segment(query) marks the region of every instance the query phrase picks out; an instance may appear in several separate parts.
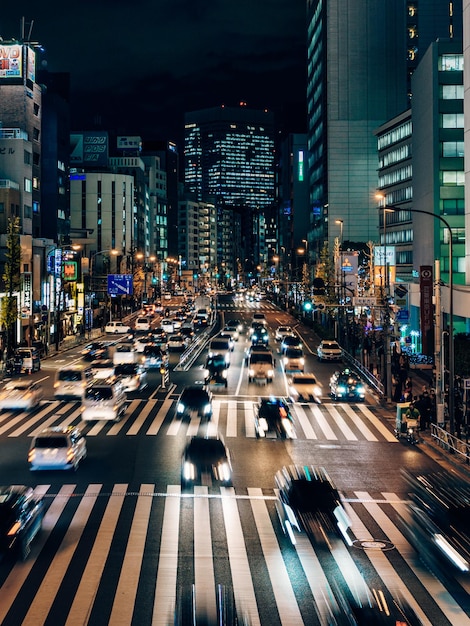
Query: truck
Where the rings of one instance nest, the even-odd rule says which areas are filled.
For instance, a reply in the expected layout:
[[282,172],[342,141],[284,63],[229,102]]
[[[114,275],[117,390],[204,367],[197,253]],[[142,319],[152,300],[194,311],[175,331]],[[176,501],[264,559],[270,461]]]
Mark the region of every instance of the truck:
[[254,351],[249,357],[248,366],[248,379],[249,383],[253,382],[264,381],[266,384],[271,383],[274,377],[275,363],[272,353],[267,351],[259,352]]
[[200,295],[195,298],[194,305],[195,310],[197,311],[200,309],[205,309],[209,312],[211,309],[211,299],[209,296],[201,295]]

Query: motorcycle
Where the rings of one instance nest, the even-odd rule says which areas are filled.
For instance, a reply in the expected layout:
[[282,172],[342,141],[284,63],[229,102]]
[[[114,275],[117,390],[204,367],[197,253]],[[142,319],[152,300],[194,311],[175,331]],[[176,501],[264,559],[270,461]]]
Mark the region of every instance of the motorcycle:
[[397,439],[403,438],[412,445],[419,443],[419,438],[418,434],[419,430],[419,420],[410,418],[406,416],[406,411],[409,407],[409,403],[398,403],[397,408],[395,434]]

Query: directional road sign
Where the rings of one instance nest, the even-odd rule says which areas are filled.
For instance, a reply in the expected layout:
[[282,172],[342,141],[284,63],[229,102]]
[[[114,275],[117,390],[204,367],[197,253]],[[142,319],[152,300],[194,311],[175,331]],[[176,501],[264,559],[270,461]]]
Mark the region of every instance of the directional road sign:
[[107,275],[107,289],[108,295],[133,295],[133,278],[132,274],[115,274],[113,275]]

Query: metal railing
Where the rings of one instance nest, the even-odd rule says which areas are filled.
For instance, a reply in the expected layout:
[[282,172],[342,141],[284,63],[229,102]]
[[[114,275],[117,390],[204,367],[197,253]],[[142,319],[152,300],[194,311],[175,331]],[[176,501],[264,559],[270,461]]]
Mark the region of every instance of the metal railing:
[[376,378],[369,370],[356,359],[346,351],[343,348],[343,361],[347,362],[349,365],[362,375],[362,376],[374,390],[378,393],[383,397],[385,394],[385,389],[383,383]]
[[470,464],[470,444],[458,438],[440,426],[431,423],[431,437],[441,448],[453,454],[457,455],[459,459],[467,464]]

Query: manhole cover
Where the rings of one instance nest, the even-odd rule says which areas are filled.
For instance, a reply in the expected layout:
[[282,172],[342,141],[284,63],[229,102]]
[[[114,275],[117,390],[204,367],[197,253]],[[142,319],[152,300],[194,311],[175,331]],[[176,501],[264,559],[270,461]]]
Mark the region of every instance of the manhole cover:
[[384,551],[393,549],[394,545],[390,542],[382,540],[376,540],[370,539],[368,540],[358,540],[354,541],[352,545],[357,548],[365,550],[379,550]]

